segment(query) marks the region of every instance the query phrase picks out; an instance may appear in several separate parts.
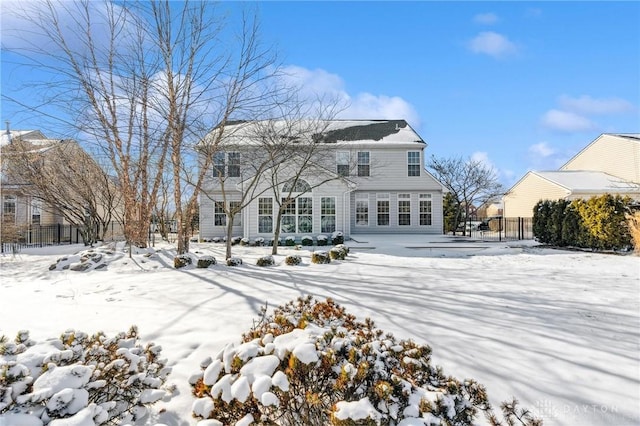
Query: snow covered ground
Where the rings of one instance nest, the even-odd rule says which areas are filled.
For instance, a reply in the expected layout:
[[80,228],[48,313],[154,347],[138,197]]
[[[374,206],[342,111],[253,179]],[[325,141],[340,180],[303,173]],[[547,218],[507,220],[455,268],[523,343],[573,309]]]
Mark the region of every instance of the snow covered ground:
[[[361,319],[371,317],[381,329],[394,333],[399,338],[410,338],[431,345],[434,363],[458,378],[473,377],[486,386],[493,404],[516,397],[550,425],[640,425],[640,257],[542,249],[531,244],[469,242],[451,237],[362,235],[347,243],[352,249],[347,259],[324,265],[310,264],[308,250],[281,247],[274,267],[256,267],[256,258],[270,253],[270,247],[234,247],[233,253],[245,261],[240,267],[225,266],[223,244],[191,244],[195,256],[214,255],[219,263],[207,269],[172,269],[174,253],[169,246],[156,245],[153,256],[142,250],[130,258],[121,249],[103,258],[106,268],[82,272],[48,269],[57,259],[85,249],[81,245],[25,250],[18,254],[0,256],[0,333],[13,338],[18,330],[27,329],[35,341],[56,337],[69,328],[91,333],[101,330],[111,335],[137,324],[142,340],[160,344],[173,369],[168,381],[178,386],[173,398],[156,404],[147,424],[159,422],[172,426],[195,425],[191,412],[192,396],[186,379],[199,369],[201,360],[218,352],[225,344],[238,341],[242,332],[248,330],[264,304],[273,307],[309,293],[319,299],[330,297]],[[288,266],[283,263],[286,254],[302,254],[303,266]]]

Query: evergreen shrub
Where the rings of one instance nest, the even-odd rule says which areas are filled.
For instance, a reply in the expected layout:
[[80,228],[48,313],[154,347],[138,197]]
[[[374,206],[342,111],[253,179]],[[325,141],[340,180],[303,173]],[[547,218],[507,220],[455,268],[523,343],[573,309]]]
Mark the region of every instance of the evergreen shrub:
[[192,264],[192,260],[190,256],[187,254],[183,254],[181,255],[177,255],[174,259],[174,267],[177,269],[185,267]]
[[328,237],[325,235],[319,235],[316,237],[317,245],[320,246],[327,246],[328,244]]
[[313,243],[313,238],[310,236],[302,236],[301,239],[301,245],[304,246],[313,246],[314,242]]
[[192,406],[193,415],[200,419],[211,419],[207,424],[249,424],[290,426],[307,425],[469,425],[478,423],[477,418],[482,412],[492,425],[542,425],[525,410],[518,410],[516,402],[503,405],[504,424],[493,411],[484,387],[472,379],[461,380],[445,375],[439,367],[431,364],[431,347],[408,340],[400,340],[376,327],[372,320],[359,321],[330,299],[319,303],[308,296],[279,307],[269,316],[263,308],[262,317],[243,337],[240,343],[228,345],[216,355],[203,360],[200,370],[194,373],[189,380],[195,400]]
[[143,345],[138,339],[138,330],[134,326],[126,333],[122,332],[113,337],[98,333],[92,336],[75,330],[68,330],[59,337],[40,344],[30,341],[28,331],[20,332],[14,342],[9,342],[5,336],[0,336],[0,419],[6,420],[8,424],[89,424],[85,419],[92,419],[95,424],[124,424],[131,423],[145,416],[150,405],[168,395],[168,390],[163,387],[171,369],[167,365],[167,361],[161,358],[161,347],[150,343]]
[[214,256],[203,256],[198,259],[197,264],[196,263],[197,268],[207,268],[212,265],[215,265],[217,262]]
[[300,265],[302,262],[301,256],[299,255],[287,255],[285,258],[285,262],[286,264],[291,266]]
[[226,258],[226,262],[227,266],[233,266],[231,267],[242,265],[243,262],[241,258],[233,256],[227,259]]
[[257,259],[257,266],[271,266],[275,264],[273,256],[269,255],[265,256],[263,256]]
[[315,264],[326,264],[330,263],[331,259],[330,255],[325,251],[316,251],[312,253],[311,254],[311,262]]
[[331,238],[333,246],[334,245],[343,244],[344,242],[344,236],[342,232],[338,231],[337,231],[333,233],[332,234]]
[[287,236],[285,239],[285,246],[295,246],[296,244],[295,240],[295,236]]

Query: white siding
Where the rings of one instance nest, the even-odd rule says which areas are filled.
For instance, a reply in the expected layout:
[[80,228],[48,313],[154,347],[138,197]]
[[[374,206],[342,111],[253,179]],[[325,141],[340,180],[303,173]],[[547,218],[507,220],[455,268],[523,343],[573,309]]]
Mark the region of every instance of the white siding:
[[569,195],[569,191],[540,177],[529,171],[503,198],[504,204],[504,217],[533,217],[533,208],[537,202],[544,199],[555,200],[567,197]]

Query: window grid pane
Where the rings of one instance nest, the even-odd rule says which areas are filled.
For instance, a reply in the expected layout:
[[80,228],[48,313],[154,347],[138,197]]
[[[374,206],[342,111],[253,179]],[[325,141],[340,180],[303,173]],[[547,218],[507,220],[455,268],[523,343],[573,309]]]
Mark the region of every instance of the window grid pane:
[[420,151],[411,151],[407,153],[408,176],[420,176]]
[[411,217],[410,198],[410,194],[398,194],[398,224],[401,226],[407,226],[411,224]]
[[217,226],[226,226],[226,214],[224,210],[224,203],[220,201],[216,201],[214,204],[214,225]]
[[431,194],[420,194],[419,208],[420,224],[422,226],[428,226],[432,225],[432,207]]
[[368,200],[360,200],[356,199],[356,226],[368,226],[369,223]]
[[228,177],[240,177],[240,152],[228,152]]
[[389,226],[389,200],[377,200],[377,226]]
[[321,197],[321,232],[326,233],[330,233],[335,232],[336,220],[335,216],[336,210],[334,197]]
[[369,152],[357,152],[358,166],[358,176],[363,177],[370,176],[370,159]]

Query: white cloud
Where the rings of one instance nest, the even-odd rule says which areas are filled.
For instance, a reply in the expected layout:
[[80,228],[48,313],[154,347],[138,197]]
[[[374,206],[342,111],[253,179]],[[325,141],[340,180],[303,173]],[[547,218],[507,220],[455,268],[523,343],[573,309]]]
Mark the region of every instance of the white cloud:
[[475,23],[481,24],[484,25],[492,25],[498,22],[499,20],[498,16],[496,14],[492,13],[481,13],[483,14],[479,14],[475,15],[473,19]]
[[517,53],[518,48],[515,43],[511,42],[507,37],[495,32],[488,31],[486,32],[481,32],[469,42],[468,47],[473,53],[484,54],[498,58]]
[[634,110],[633,104],[621,98],[616,98],[596,99],[586,95],[575,98],[565,95],[561,95],[558,101],[559,104],[563,109],[581,114],[590,114],[599,115],[623,113]]
[[556,150],[551,147],[545,142],[541,142],[530,146],[528,150],[530,154],[539,157],[549,157],[555,154]]
[[587,118],[578,114],[571,112],[552,109],[545,113],[542,118],[542,125],[550,129],[566,132],[576,132],[593,130],[596,126]]
[[285,75],[285,81],[292,86],[300,88],[303,99],[307,99],[311,102],[318,99],[328,99],[347,106],[337,115],[344,119],[350,118],[357,119],[365,118],[374,119],[404,119],[414,126],[420,126],[420,119],[414,107],[401,97],[363,92],[352,95],[346,91],[343,79],[338,75],[322,69],[310,70],[301,66],[290,65],[282,69]]

